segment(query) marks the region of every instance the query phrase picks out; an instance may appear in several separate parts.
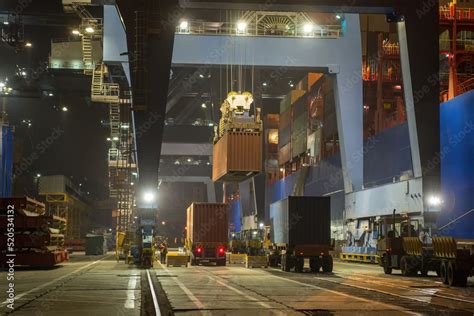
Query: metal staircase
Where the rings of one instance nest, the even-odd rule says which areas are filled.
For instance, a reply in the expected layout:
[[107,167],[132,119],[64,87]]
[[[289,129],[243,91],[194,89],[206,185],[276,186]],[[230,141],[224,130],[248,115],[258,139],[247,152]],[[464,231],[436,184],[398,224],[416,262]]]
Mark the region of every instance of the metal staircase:
[[73,3],[69,6],[75,14],[81,18],[81,24],[79,30],[81,37],[82,45],[83,59],[84,75],[93,75],[94,70],[93,47],[93,41],[102,39],[103,32],[103,20],[99,18],[95,18],[81,3]]
[[93,43],[103,39],[103,20],[95,17],[86,9],[85,4],[80,2],[65,5],[66,10],[74,13],[82,19],[78,30],[82,43],[84,74],[92,76],[91,91],[91,102],[109,103],[110,141],[111,145],[108,152],[108,164],[110,197],[117,199],[117,232],[125,232],[130,229],[132,212],[134,205],[134,190],[133,181],[137,171],[137,167],[134,152],[134,134],[131,115],[131,93],[127,91],[121,91],[118,83],[110,82],[108,68],[104,63],[94,59]]
[[110,136],[111,134],[112,141],[116,141],[120,140],[120,128],[121,124],[120,119],[120,104],[116,103],[111,103],[109,106],[110,131]]
[[94,70],[93,65],[92,44],[92,36],[87,35],[83,35],[82,38],[82,46],[83,60],[83,64],[84,74],[87,75],[92,75]]
[[95,66],[92,74],[91,97],[92,102],[115,103],[120,103],[120,88],[118,84],[112,83],[104,82],[104,79],[108,72],[107,67],[103,62],[99,65]]
[[78,3],[73,3],[72,5],[71,3],[72,10],[82,19],[92,19],[93,17],[82,4]]

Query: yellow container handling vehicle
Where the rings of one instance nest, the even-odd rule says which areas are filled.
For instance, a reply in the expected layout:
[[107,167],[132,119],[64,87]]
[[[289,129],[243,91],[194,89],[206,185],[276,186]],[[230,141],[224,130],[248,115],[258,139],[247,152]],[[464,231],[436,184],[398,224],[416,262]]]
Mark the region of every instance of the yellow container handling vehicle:
[[156,227],[156,209],[151,208],[147,209],[137,209],[137,223],[135,237],[135,243],[130,248],[130,253],[134,263],[138,266],[144,268],[152,268],[156,258],[156,238],[157,234]]

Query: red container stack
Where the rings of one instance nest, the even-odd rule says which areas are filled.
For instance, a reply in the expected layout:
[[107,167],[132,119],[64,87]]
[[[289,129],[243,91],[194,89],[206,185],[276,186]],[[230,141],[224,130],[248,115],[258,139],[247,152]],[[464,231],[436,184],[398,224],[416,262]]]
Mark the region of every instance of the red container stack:
[[55,216],[49,216],[45,215],[45,205],[37,201],[27,197],[19,198],[0,198],[0,259],[3,264],[7,263],[7,259],[12,259],[15,266],[19,266],[50,267],[65,261],[69,260],[69,254],[64,248],[64,231],[66,224],[66,219]]

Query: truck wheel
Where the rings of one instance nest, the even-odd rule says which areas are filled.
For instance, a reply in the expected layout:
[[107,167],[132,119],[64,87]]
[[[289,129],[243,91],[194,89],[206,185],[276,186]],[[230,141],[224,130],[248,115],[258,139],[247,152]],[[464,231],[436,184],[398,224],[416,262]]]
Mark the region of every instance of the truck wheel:
[[304,258],[296,258],[295,267],[295,272],[300,273],[302,273],[304,268]]
[[272,267],[278,267],[278,257],[275,257],[274,256],[270,257],[271,268]]
[[382,259],[383,266],[384,272],[384,273],[388,275],[392,274],[392,268],[389,263],[388,260],[387,255],[385,255]]
[[282,255],[281,258],[281,270],[287,272],[291,271],[290,270],[290,266],[286,255]]
[[467,275],[458,269],[456,262],[452,261],[449,261],[447,265],[447,277],[448,285],[453,286],[466,286],[467,282]]
[[330,273],[333,271],[333,260],[332,256],[328,255],[330,256],[323,257],[322,267],[323,271],[323,272]]
[[195,259],[191,259],[190,264],[192,266],[196,266],[196,260]]
[[318,258],[311,258],[310,261],[310,266],[311,272],[316,272],[316,273],[320,271],[321,265],[321,260]]
[[448,265],[446,260],[444,260],[441,262],[440,269],[440,275],[441,279],[444,284],[448,284],[447,271]]
[[455,263],[453,261],[449,261],[447,265],[447,280],[448,285],[453,286],[457,285],[456,284],[458,271],[457,271]]

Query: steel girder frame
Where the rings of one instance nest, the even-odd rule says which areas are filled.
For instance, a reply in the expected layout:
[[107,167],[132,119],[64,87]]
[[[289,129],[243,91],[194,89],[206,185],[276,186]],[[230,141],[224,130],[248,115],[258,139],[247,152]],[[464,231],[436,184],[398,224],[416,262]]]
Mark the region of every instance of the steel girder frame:
[[46,200],[47,212],[50,215],[58,216],[66,219],[66,224],[65,239],[69,240],[81,238],[81,233],[87,224],[87,220],[83,220],[88,218],[88,209],[87,205],[73,197],[65,193],[45,193],[44,195]]
[[[277,0],[270,1],[258,0],[247,0],[227,2],[222,0],[180,0],[179,4],[175,1],[154,1],[148,0],[134,1],[116,0],[124,19],[127,30],[128,47],[135,47],[135,28],[133,12],[153,9],[158,17],[159,33],[148,32],[145,53],[148,58],[146,62],[146,90],[148,98],[146,111],[137,113],[137,128],[146,127],[146,131],[137,140],[140,176],[140,186],[156,187],[162,136],[175,27],[186,8],[206,9],[204,8],[221,9],[287,11],[317,11],[339,13],[375,13],[384,14],[393,19],[403,22],[405,38],[399,39],[406,44],[406,56],[402,56],[402,61],[409,65],[409,72],[411,79],[411,95],[406,98],[408,110],[412,111],[411,130],[412,151],[419,151],[412,156],[419,161],[414,161],[414,174],[420,173],[423,178],[423,195],[427,196],[440,191],[440,165],[436,162],[440,152],[439,137],[439,84],[438,79],[439,58],[438,53],[439,49],[438,28],[439,23],[438,0],[427,3],[421,0]],[[132,68],[132,85],[136,84],[137,72]]]

